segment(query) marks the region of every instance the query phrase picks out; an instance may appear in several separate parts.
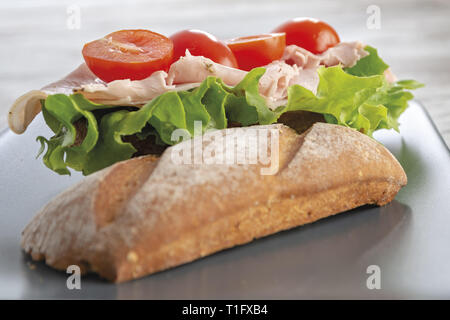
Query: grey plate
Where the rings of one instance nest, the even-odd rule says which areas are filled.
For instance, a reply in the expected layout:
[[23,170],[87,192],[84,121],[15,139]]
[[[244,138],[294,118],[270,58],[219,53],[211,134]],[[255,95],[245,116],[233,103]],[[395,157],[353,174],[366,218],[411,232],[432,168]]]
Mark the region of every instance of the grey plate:
[[[402,117],[401,135],[391,132],[381,132],[376,137],[391,150],[404,167],[410,181],[392,203],[384,207],[364,207],[255,241],[250,244],[230,249],[182,266],[134,281],[118,285],[107,283],[93,275],[82,278],[82,290],[68,290],[66,284],[67,274],[50,269],[42,263],[33,263],[20,251],[20,232],[40,207],[61,191],[82,178],[78,173],[68,177],[59,176],[44,167],[40,160],[34,160],[39,145],[33,139],[39,134],[49,134],[40,116],[24,135],[18,136],[7,130],[0,135],[0,201],[1,205],[0,244],[0,298],[47,298],[190,299],[246,299],[351,298],[450,298],[450,155],[449,151],[422,107],[414,102]],[[369,290],[366,285],[367,269],[371,265],[378,265],[381,271],[381,289]]]

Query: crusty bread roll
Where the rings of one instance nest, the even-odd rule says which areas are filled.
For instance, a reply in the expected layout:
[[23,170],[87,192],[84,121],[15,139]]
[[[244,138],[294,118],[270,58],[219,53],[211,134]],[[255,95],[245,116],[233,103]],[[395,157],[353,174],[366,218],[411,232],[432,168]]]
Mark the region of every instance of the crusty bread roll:
[[[49,266],[64,270],[71,264],[79,265],[83,271],[92,271],[111,281],[122,282],[186,263],[224,249],[249,242],[255,239],[304,224],[366,204],[384,205],[392,200],[407,180],[402,167],[388,150],[374,140],[354,130],[341,126],[323,123],[317,123],[301,135],[281,124],[257,127],[276,130],[279,134],[279,171],[273,175],[261,175],[262,164],[175,164],[171,157],[172,147],[167,149],[161,157],[145,156],[121,162],[89,176],[48,203],[23,231],[22,248],[35,259],[44,259]],[[233,128],[220,131],[223,136],[237,133],[245,128]],[[206,148],[210,141],[203,139],[202,146]]]

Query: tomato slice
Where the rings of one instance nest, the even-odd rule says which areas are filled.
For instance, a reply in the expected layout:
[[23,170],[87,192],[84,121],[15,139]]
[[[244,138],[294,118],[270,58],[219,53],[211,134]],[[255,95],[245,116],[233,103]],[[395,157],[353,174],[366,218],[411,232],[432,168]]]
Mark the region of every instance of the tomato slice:
[[146,78],[156,71],[161,70],[167,71],[172,60],[173,52],[173,44],[171,40],[160,34],[146,30],[122,30],[111,33],[103,38],[85,44],[83,48],[82,53],[87,65],[93,73],[101,79],[107,82],[120,79],[125,79],[138,80]]
[[270,34],[265,34],[235,38],[226,42],[228,46],[234,54],[237,60],[240,69],[248,71],[256,67],[263,66],[268,64],[273,61],[281,58],[283,54],[286,44],[286,37],[285,33],[268,33]]
[[177,61],[182,56],[184,56],[187,48],[191,54],[195,56],[203,56],[212,60],[217,63],[234,68],[239,67],[233,53],[226,44],[219,40],[214,36],[206,32],[199,30],[183,30],[176,33],[169,37],[173,42],[174,48],[173,62]]
[[315,54],[321,53],[341,42],[337,33],[329,24],[319,20],[310,18],[296,18],[286,22],[275,29],[273,32],[286,32],[286,44],[289,45],[294,44],[307,50]]

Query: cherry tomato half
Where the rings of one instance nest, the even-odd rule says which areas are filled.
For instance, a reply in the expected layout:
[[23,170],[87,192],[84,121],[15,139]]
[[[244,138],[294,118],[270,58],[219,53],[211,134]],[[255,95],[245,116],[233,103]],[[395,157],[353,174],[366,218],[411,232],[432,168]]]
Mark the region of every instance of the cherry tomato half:
[[320,20],[309,18],[295,18],[284,23],[275,29],[273,32],[286,32],[286,45],[290,45],[293,44],[303,48],[315,54],[321,53],[334,46],[340,42],[339,36],[333,28],[328,24]]
[[161,70],[167,70],[172,60],[173,52],[173,45],[172,41],[163,35],[146,30],[121,30],[107,35],[103,38],[85,44],[82,51],[86,63],[92,72],[101,79],[107,82],[120,79],[125,79],[138,80],[146,78],[156,71]]
[[268,34],[264,34],[237,38],[229,40],[226,42],[228,46],[234,54],[238,63],[240,69],[248,71],[256,67],[263,66],[268,64],[273,61],[281,58],[283,54],[286,44],[286,38],[285,33],[270,33]]
[[198,30],[184,30],[179,32],[178,32],[169,37],[173,41],[174,47],[174,51],[173,62],[177,61],[180,57],[185,55],[186,49],[188,49],[191,54],[195,56],[203,56],[212,60],[217,63],[237,69],[238,65],[232,51],[228,47],[228,46],[209,33]]

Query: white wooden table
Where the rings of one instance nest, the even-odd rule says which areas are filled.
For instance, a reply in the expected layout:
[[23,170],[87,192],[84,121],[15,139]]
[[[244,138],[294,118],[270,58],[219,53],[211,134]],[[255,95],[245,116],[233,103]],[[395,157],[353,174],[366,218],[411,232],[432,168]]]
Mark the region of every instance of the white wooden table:
[[[82,61],[81,50],[83,44],[115,30],[127,28],[146,28],[168,35],[180,29],[191,28],[206,30],[223,39],[239,36],[268,32],[285,20],[298,16],[311,16],[327,21],[337,30],[343,40],[360,40],[377,48],[381,54],[400,78],[412,78],[426,83],[426,87],[416,92],[416,96],[427,108],[448,145],[450,144],[450,1],[440,0],[429,1],[411,0],[330,1],[270,0],[247,1],[229,0],[162,0],[150,1],[136,0],[90,1],[78,0],[66,1],[50,0],[38,1],[34,0],[22,1],[0,1],[0,130],[6,127],[6,113],[12,102],[25,91],[38,88],[61,77],[72,70]],[[367,9],[371,4],[380,7],[380,29],[371,29],[367,27],[368,14]],[[78,23],[77,11],[81,12]]]

